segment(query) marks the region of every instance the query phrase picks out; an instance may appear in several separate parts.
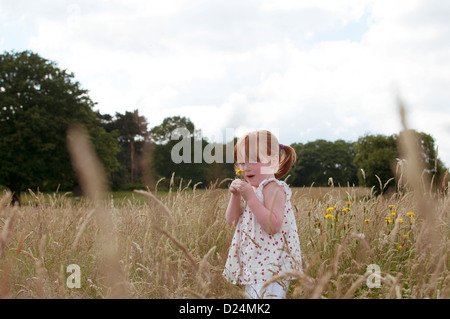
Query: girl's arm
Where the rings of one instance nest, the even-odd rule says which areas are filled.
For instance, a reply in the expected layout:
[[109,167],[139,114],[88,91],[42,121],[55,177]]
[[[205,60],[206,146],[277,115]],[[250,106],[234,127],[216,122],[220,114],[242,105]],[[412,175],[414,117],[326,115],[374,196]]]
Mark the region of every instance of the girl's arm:
[[284,192],[278,184],[271,182],[266,185],[263,190],[264,199],[264,204],[260,202],[253,190],[247,191],[247,189],[243,191],[243,196],[253,213],[256,219],[264,230],[270,234],[274,234],[280,231],[284,217],[285,203],[286,198]]
[[241,196],[239,195],[232,194],[226,211],[226,219],[228,224],[232,226],[232,225],[237,223],[239,218],[242,213],[241,200]]
[[226,219],[228,224],[231,225],[236,224],[239,218],[243,211],[243,207],[241,205],[241,195],[239,191],[237,190],[236,185],[237,182],[233,182],[230,186],[230,192],[232,193],[226,212]]

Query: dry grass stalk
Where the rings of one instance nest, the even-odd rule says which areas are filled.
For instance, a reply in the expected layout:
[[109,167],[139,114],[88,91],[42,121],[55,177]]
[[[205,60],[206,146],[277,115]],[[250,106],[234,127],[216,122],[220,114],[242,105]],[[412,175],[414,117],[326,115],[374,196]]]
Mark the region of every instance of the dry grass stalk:
[[13,234],[14,222],[18,209],[16,205],[13,209],[8,207],[12,197],[9,193],[0,200],[0,211],[7,210],[9,214],[5,222],[2,230],[0,234],[0,298],[2,299],[11,297],[10,291],[11,281],[11,275],[12,269],[14,262],[11,260],[1,261],[4,259],[5,251],[7,247],[9,241]]
[[196,270],[198,269],[198,262],[196,262],[194,258],[189,251],[189,249],[187,247],[168,232],[167,231],[156,226],[154,226],[157,230],[166,236],[173,242],[174,242],[177,247],[181,249],[188,259],[193,269]]
[[156,202],[162,209],[163,207],[163,211],[172,224],[172,225],[176,226],[176,222],[172,215],[172,213],[168,207],[157,198],[152,193],[140,190],[134,190],[134,192],[141,194]]
[[398,103],[403,131],[401,135],[400,145],[400,149],[407,162],[406,169],[407,182],[412,189],[418,205],[418,218],[424,219],[424,225],[422,233],[418,241],[420,249],[428,249],[432,252],[436,252],[441,241],[439,237],[439,232],[437,231],[436,210],[434,203],[424,185],[430,185],[430,181],[428,181],[425,173],[425,168],[421,159],[421,151],[419,147],[419,142],[414,131],[408,129],[406,115],[406,111],[402,101],[398,98]]
[[[104,258],[104,262],[100,262],[99,267],[101,272],[105,278],[105,285],[108,291],[106,296],[112,298],[123,298],[127,296],[127,291],[123,281],[123,275],[120,268],[117,241],[117,236],[114,231],[115,228],[111,212],[107,208],[105,203],[107,188],[106,178],[101,164],[95,153],[93,147],[85,130],[78,126],[72,126],[68,131],[67,139],[68,147],[71,156],[72,164],[78,176],[82,190],[87,197],[91,199],[95,207],[94,209],[99,230],[98,242],[101,250],[100,259]],[[78,240],[76,237],[72,247],[76,247]],[[81,235],[83,227],[77,232]]]
[[13,212],[6,220],[5,224],[0,235],[0,258],[3,256],[7,243],[12,234],[13,227],[15,214]]

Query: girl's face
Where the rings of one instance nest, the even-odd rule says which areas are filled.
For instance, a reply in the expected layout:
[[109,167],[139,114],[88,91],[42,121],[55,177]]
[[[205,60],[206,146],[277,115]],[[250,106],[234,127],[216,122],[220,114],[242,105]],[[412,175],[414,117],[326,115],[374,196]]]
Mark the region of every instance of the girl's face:
[[244,163],[239,163],[239,168],[243,170],[243,175],[245,179],[250,185],[254,187],[258,187],[262,181],[268,178],[274,177],[273,170],[270,169],[270,163],[265,163],[257,162],[251,163],[248,162]]
[[[279,160],[278,150],[276,147],[279,147],[276,141],[269,143],[267,141],[264,137],[259,137],[258,143],[256,135],[255,137],[249,139],[249,141],[241,139],[241,140],[236,147],[236,161],[239,165],[239,169],[243,170],[243,175],[246,181],[251,185],[257,188],[263,180],[273,177],[278,168]],[[268,144],[273,145],[277,145],[272,149],[268,150]]]

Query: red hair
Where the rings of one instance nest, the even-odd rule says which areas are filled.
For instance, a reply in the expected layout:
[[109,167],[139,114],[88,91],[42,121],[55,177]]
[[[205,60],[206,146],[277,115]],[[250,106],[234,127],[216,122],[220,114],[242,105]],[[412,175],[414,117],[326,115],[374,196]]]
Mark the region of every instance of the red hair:
[[[276,155],[278,155],[279,162],[277,171],[274,174],[275,178],[279,179],[287,174],[292,166],[296,161],[296,153],[294,149],[287,145],[281,146],[278,141],[278,140],[270,131],[262,130],[251,132],[246,134],[239,139],[234,147],[234,154],[235,168],[238,169],[238,157],[246,162],[254,160],[253,161],[261,162],[266,157],[272,158]],[[244,148],[245,154],[238,154],[238,150],[242,150],[242,145]]]

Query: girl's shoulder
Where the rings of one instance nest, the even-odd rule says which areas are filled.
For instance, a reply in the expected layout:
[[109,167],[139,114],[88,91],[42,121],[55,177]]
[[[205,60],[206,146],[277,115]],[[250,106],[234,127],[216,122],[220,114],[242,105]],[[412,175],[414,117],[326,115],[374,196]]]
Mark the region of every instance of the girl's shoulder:
[[284,192],[286,196],[286,199],[289,200],[291,196],[292,193],[289,186],[283,181],[281,181],[275,178],[270,178],[261,182],[257,190],[257,194],[258,192],[262,195],[267,192],[274,193],[280,189],[281,188]]

